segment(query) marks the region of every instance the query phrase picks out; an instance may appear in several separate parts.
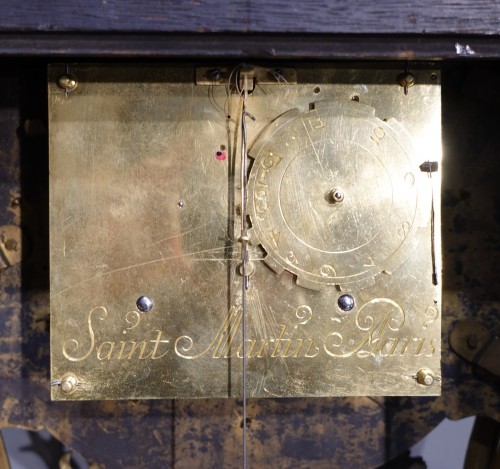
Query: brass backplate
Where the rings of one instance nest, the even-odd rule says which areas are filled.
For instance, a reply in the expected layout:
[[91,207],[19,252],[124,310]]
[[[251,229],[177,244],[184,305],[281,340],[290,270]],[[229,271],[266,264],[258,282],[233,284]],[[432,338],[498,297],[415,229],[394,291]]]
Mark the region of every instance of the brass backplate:
[[[440,393],[440,183],[441,161],[440,70],[433,64],[392,64],[370,63],[328,64],[294,63],[281,67],[168,64],[86,64],[49,66],[51,351],[52,398],[56,400],[241,397],[245,361],[248,396],[272,397],[392,395],[436,395]],[[249,228],[248,289],[244,290],[241,272],[241,191],[243,72],[251,78],[246,109],[256,120],[246,117],[248,164],[245,208]],[[246,311],[246,361],[243,357],[242,313]],[[153,302],[150,311],[141,311],[141,296]]]

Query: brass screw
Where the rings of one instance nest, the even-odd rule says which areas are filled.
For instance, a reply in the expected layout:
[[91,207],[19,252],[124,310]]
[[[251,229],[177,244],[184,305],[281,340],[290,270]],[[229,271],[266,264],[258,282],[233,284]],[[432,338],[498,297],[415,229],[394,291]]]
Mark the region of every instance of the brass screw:
[[415,79],[414,75],[408,72],[407,72],[400,74],[398,77],[400,86],[404,88],[404,94],[407,95],[408,93],[408,89],[414,85],[415,83]]
[[58,82],[58,86],[67,92],[70,92],[76,89],[78,85],[78,82],[75,76],[69,75],[66,74],[59,77]]
[[429,386],[430,386],[434,383],[435,379],[434,373],[429,369],[425,368],[423,368],[417,372],[416,378],[418,383],[422,385]]
[[17,241],[14,239],[7,239],[4,244],[7,251],[13,251],[17,250]]
[[408,73],[401,74],[399,78],[399,85],[405,88],[409,88],[415,84],[415,79],[414,75],[408,72]]
[[67,375],[62,378],[61,383],[61,390],[66,394],[70,394],[76,391],[78,385],[78,381],[74,375]]
[[344,199],[344,192],[341,190],[343,189],[335,188],[337,189],[333,189],[330,193],[331,200],[335,203],[339,203],[343,201]]

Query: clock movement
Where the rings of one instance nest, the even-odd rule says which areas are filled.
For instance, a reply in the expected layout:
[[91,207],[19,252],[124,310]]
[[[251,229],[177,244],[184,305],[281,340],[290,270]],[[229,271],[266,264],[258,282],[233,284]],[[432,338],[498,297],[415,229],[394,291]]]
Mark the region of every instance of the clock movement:
[[365,63],[298,63],[282,65],[98,64],[53,65],[49,67],[51,327],[52,398],[56,400],[227,397],[262,397],[429,395],[440,394],[440,172],[441,168],[440,73],[435,64]]

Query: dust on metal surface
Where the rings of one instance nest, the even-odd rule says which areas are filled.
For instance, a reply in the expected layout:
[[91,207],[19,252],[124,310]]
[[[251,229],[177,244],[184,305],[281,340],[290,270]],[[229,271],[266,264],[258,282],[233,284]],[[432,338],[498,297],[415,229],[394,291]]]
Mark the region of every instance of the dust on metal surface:
[[[54,65],[49,68],[50,164],[51,358],[53,399],[60,400],[240,396],[242,371],[239,194],[238,184],[241,100],[235,85],[219,86],[194,80],[201,73],[191,66],[72,65],[70,72],[79,84],[69,92],[57,85],[60,77],[68,73],[67,66]],[[426,161],[441,161],[439,70],[424,66],[411,70],[416,82],[405,94],[397,79],[402,69],[351,64],[348,68],[328,66],[294,67],[290,83],[273,68],[254,75],[277,79],[274,84],[256,82],[247,107],[257,121],[248,123],[251,161],[248,202],[251,227],[250,261],[254,271],[249,280],[247,321],[248,393],[254,397],[343,396],[366,395],[437,395],[440,391],[440,284],[434,285],[433,274],[440,271],[439,201],[440,177],[418,169]],[[433,378],[429,386],[418,379],[420,370],[429,370]]]

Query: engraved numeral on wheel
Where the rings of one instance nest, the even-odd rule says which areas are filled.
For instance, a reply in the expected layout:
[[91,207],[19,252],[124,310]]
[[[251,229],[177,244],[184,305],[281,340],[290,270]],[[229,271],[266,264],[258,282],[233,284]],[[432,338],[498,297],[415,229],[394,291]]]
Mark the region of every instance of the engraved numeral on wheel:
[[413,186],[415,182],[415,177],[412,172],[407,172],[404,177],[406,182],[408,186]]
[[368,257],[365,261],[363,265],[365,267],[375,267],[376,265],[375,261],[374,260],[371,256],[368,256]]
[[378,145],[384,138],[385,136],[385,132],[383,128],[378,126],[373,128],[372,132],[370,137],[372,141]]
[[269,234],[272,241],[276,249],[278,248],[278,244],[281,233],[276,229],[274,228],[270,230],[269,229]]
[[268,170],[275,169],[279,164],[282,160],[283,158],[274,154],[270,152],[268,156],[262,160],[261,165],[264,169]]
[[406,221],[402,223],[398,231],[398,235],[403,238],[405,238],[408,234],[410,230],[411,226],[409,222]]
[[321,276],[326,277],[335,277],[336,275],[336,271],[334,267],[328,264],[324,264],[320,269],[320,272]]
[[312,130],[315,130],[320,129],[324,127],[324,124],[319,115],[314,117],[310,117],[307,119],[310,126]]
[[299,263],[293,251],[289,251],[287,254],[287,258],[286,256],[287,261],[293,264],[298,265]]
[[255,192],[256,205],[255,203],[256,209],[256,211],[261,214],[264,213],[268,210],[267,198],[267,194],[265,190],[259,190]]

